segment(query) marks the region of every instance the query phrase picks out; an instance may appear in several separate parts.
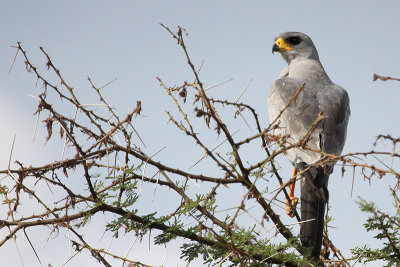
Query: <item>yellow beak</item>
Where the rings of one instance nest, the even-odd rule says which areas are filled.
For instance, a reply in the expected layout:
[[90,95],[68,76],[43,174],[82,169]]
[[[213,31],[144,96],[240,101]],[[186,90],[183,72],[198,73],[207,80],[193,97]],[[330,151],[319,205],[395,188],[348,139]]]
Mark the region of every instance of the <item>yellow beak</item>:
[[273,52],[281,52],[292,51],[293,49],[290,45],[285,42],[282,38],[278,38],[280,39],[277,39],[273,47]]

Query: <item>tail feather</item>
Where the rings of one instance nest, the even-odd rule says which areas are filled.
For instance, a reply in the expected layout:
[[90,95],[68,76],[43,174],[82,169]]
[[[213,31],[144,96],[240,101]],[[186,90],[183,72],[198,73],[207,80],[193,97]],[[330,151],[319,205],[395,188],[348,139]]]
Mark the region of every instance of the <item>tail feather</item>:
[[[328,199],[327,182],[329,174],[328,174],[321,168],[313,168],[304,173],[301,185],[301,222],[302,220],[300,231],[301,241],[304,247],[312,247],[312,256],[317,259],[319,259],[321,250],[323,234],[324,218],[326,203]],[[304,169],[302,165],[299,170]],[[323,184],[320,183],[324,180]]]

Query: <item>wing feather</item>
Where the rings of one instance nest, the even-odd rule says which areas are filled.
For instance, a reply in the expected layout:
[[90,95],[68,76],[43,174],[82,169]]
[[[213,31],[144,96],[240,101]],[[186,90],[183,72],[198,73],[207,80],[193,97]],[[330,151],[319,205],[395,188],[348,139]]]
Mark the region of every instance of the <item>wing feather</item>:
[[[349,98],[346,91],[342,88],[334,84],[326,85],[322,88],[312,83],[308,83],[305,87],[303,91],[282,114],[279,120],[279,127],[276,134],[286,135],[290,136],[289,141],[294,143],[300,140],[302,140],[320,112],[323,112],[325,118],[317,126],[311,135],[308,145],[313,148],[320,149],[326,153],[341,154],[345,140],[347,124],[350,113],[349,106]],[[293,78],[283,77],[274,82],[269,93],[268,106],[270,117],[270,121],[273,121],[279,113],[287,104],[303,83]],[[321,154],[315,152],[302,150],[297,148],[289,150],[287,156],[294,163],[301,161],[311,164],[321,158]]]

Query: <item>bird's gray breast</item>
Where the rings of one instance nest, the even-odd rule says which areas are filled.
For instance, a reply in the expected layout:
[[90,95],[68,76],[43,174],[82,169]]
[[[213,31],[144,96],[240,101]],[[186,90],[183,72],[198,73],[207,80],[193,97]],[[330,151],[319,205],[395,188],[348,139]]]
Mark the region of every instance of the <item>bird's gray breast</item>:
[[[281,115],[279,119],[279,126],[276,130],[275,134],[286,135],[290,136],[286,145],[290,145],[304,139],[304,138],[320,112],[323,112],[324,118],[315,128],[312,132],[308,140],[307,145],[313,148],[329,153],[340,154],[344,144],[349,113],[348,102],[348,96],[344,89],[331,83],[316,83],[309,80],[306,84],[304,89],[285,111]],[[275,81],[271,88],[268,100],[270,119],[271,123],[284,108],[288,104],[290,100],[301,86],[304,82],[288,77],[283,77]],[[320,153],[298,148],[294,148],[288,150],[286,155],[294,164],[298,162],[314,163],[322,157]]]

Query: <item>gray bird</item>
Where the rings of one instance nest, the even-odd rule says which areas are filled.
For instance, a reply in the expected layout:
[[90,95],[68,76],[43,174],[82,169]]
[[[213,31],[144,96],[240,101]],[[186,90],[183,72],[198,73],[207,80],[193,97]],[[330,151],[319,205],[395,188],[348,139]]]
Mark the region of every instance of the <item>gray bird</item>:
[[[272,48],[272,52],[279,52],[288,65],[282,72],[272,85],[269,93],[268,102],[269,117],[271,122],[275,120],[301,86],[305,83],[305,87],[298,96],[280,116],[276,122],[275,134],[288,137],[284,146],[288,147],[304,139],[310,128],[316,120],[318,115],[322,113],[323,118],[315,127],[307,139],[306,146],[330,154],[340,155],[345,143],[348,122],[350,114],[349,99],[346,90],[332,82],[326,73],[319,59],[318,53],[310,37],[300,32],[285,32],[278,37]],[[335,162],[321,165],[321,161],[324,157],[321,153],[304,148],[296,147],[287,150],[285,154],[295,167],[295,171],[303,172],[301,181],[301,227],[300,231],[301,241],[304,246],[312,248],[312,257],[319,259],[322,242],[325,207],[329,196],[327,187],[329,175],[332,173]],[[297,199],[293,197],[294,183],[289,194],[293,204],[297,204]],[[312,165],[308,171],[303,171]],[[287,213],[292,216],[292,212]]]

